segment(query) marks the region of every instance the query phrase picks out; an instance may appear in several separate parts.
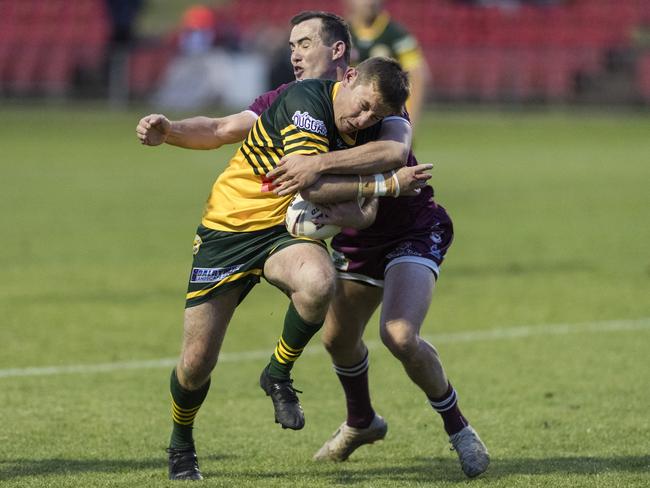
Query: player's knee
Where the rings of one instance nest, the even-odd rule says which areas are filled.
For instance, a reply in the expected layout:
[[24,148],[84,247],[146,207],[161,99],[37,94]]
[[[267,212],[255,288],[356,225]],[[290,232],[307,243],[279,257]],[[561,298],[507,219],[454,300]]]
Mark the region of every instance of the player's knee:
[[309,302],[309,305],[314,307],[321,306],[327,306],[331,300],[334,294],[336,284],[334,268],[324,267],[305,267],[304,272],[301,276],[298,292],[300,293],[304,301]]
[[380,336],[383,343],[395,357],[401,360],[405,360],[417,352],[418,344],[418,338],[411,325],[404,321],[397,320],[382,324],[380,331]]
[[178,366],[178,374],[181,385],[186,388],[192,390],[197,389],[206,382],[214,366],[215,362],[204,354],[183,354]]
[[324,331],[322,337],[322,342],[324,347],[329,354],[333,356],[338,356],[342,354],[350,354],[356,351],[360,347],[361,341],[353,334],[348,334],[338,333],[334,334]]

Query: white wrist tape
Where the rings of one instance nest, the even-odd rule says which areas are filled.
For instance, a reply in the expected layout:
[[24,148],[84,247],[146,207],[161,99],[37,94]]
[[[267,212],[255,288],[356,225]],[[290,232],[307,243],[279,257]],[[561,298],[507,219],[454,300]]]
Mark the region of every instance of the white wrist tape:
[[395,171],[391,171],[391,177],[394,181],[395,189],[393,197],[399,197],[400,193],[400,187],[397,175]]
[[376,174],[374,175],[375,183],[375,187],[373,196],[377,197],[378,196],[385,196],[387,191],[386,182],[386,181],[382,174]]

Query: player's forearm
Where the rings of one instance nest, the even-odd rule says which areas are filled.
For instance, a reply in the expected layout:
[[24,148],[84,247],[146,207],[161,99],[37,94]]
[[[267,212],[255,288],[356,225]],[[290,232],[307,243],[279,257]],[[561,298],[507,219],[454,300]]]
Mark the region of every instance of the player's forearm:
[[323,175],[311,186],[300,191],[303,198],[314,203],[335,203],[349,201],[357,198],[358,194],[359,180],[359,176],[329,175]]
[[317,155],[320,174],[373,174],[397,168],[406,164],[409,151],[409,147],[401,142],[390,140],[375,141],[345,150],[335,151]]
[[336,203],[381,196],[399,197],[400,193],[399,177],[395,171],[391,171],[370,175],[323,175],[314,184],[300,192],[303,198],[314,203]]
[[172,145],[190,149],[215,149],[227,144],[241,142],[246,136],[253,124],[253,120],[242,113],[220,118],[212,118],[200,116],[172,122],[170,132],[165,142]]
[[218,136],[218,119],[199,116],[195,117],[171,122],[171,129],[165,141],[168,144],[189,149],[215,149],[228,142],[220,140]]

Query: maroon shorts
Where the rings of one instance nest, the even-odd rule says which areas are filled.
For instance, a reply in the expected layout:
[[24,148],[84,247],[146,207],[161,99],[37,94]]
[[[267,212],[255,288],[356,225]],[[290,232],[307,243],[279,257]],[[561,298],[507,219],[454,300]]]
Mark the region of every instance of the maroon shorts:
[[391,266],[405,262],[421,264],[431,269],[437,279],[446,253],[453,240],[453,225],[449,216],[441,205],[429,213],[429,218],[426,226],[420,225],[396,234],[385,233],[383,237],[375,234],[367,235],[362,231],[340,234],[332,241],[334,265],[339,272],[339,278],[361,281],[374,286],[383,286],[384,275]]

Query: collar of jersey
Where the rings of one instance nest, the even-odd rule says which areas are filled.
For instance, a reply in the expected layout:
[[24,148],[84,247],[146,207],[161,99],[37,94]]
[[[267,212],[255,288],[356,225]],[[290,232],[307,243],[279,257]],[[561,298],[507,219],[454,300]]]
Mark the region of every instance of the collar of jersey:
[[390,21],[390,17],[387,11],[382,11],[377,17],[370,26],[367,27],[357,23],[354,24],[354,31],[357,38],[363,41],[371,41],[379,37],[384,32]]

